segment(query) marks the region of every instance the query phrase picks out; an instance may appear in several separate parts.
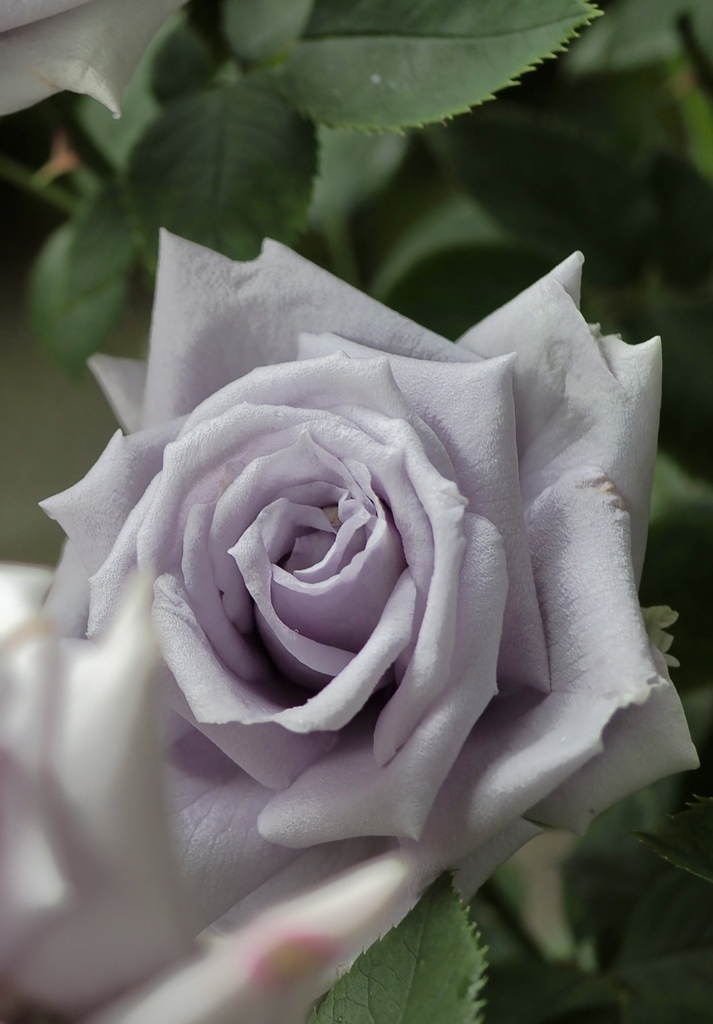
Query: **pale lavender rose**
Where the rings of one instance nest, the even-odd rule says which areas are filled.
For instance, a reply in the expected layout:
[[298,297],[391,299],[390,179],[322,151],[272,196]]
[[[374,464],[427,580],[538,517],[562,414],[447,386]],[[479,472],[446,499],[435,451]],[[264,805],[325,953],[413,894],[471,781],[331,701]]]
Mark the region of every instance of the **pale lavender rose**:
[[182,5],[186,0],[0,0],[0,114],[10,113],[35,103],[60,90],[89,94],[118,115],[121,94],[150,40],[168,15]]
[[697,762],[664,660],[649,641],[636,596],[645,545],[660,395],[659,340],[633,347],[588,327],[577,310],[581,257],[576,254],[453,345],[380,305],[273,242],[256,261],[241,264],[164,234],[148,365],[100,356],[93,367],[128,432],[118,432],[85,480],[44,504],[70,538],[50,604],[74,636],[96,636],[110,618],[126,575],[148,565],[157,575],[152,613],[165,661],[165,696],[179,723],[173,751],[175,819],[183,866],[209,921],[242,900],[238,914],[371,853],[397,846],[412,852],[421,887],[445,868],[459,868],[463,890],[473,888],[544,823],[582,831],[594,815],[632,789]]
[[409,873],[405,861],[392,855],[373,861],[319,889],[271,909],[237,933],[217,942],[194,940],[194,918],[176,870],[163,793],[163,769],[158,738],[154,670],[158,659],[150,622],[151,580],[132,580],[111,630],[96,644],[61,643],[50,622],[36,614],[51,574],[32,567],[0,565],[0,1014],[5,1024],[34,1020],[96,1024],[231,1024],[238,1019],[257,1024],[302,1024],[314,999],[332,982],[335,968],[378,934],[404,904]]

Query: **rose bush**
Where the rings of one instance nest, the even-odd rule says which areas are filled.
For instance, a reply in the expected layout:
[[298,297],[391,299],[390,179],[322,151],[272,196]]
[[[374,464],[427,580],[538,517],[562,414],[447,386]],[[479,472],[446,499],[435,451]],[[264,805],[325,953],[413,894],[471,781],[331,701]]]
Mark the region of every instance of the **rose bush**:
[[35,103],[60,90],[90,94],[118,115],[121,94],[151,38],[170,13],[183,4],[186,0],[4,0],[0,6],[0,115],[15,111]]
[[186,873],[209,921],[240,900],[244,909],[375,851],[399,845],[412,851],[422,886],[446,867],[457,867],[468,891],[545,823],[582,831],[595,814],[637,786],[695,764],[695,753],[663,658],[649,641],[636,596],[645,545],[660,392],[659,340],[633,347],[587,326],[577,307],[581,261],[578,253],[453,344],[411,323],[273,242],[255,262],[236,263],[189,242],[164,234],[148,364],[98,356],[93,368],[129,433],[118,432],[85,480],[43,504],[69,538],[49,605],[72,635],[94,637],[111,617],[124,579],[137,566],[150,566],[157,576],[152,613],[165,661],[165,695],[174,716],[175,823]]

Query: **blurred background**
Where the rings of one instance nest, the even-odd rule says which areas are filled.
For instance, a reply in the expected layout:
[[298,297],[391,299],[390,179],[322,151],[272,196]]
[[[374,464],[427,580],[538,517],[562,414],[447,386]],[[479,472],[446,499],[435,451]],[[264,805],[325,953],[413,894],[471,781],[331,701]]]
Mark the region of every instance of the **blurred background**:
[[[0,344],[2,351],[0,402],[3,499],[0,505],[0,558],[52,564],[61,548],[61,532],[37,509],[38,500],[70,485],[88,471],[117,425],[83,363],[93,351],[139,356],[146,350],[155,267],[154,220],[243,260],[257,255],[261,233],[276,235],[313,260],[406,315],[453,339],[576,249],[585,253],[583,311],[589,320],[633,343],[661,333],[664,347],[664,391],[658,468],[641,605],[669,604],[680,613],[673,650],[682,665],[673,672],[701,749],[703,768],[693,775],[660,783],[603,816],[566,862],[564,892],[552,865],[564,856],[565,842],[555,836],[544,853],[529,854],[524,868],[537,879],[525,898],[510,868],[491,885],[475,908],[496,961],[524,939],[506,916],[526,898],[528,926],[555,950],[571,950],[572,936],[586,941],[604,964],[621,923],[652,878],[667,868],[623,829],[651,828],[692,793],[713,795],[713,715],[713,4],[708,0],[612,0],[563,55],[541,62],[495,100],[445,123],[397,133],[370,134],[318,127],[317,185],[305,156],[303,196],[289,192],[279,223],[264,213],[265,197],[236,185],[218,211],[221,222],[207,239],[202,227],[216,203],[202,158],[215,141],[196,104],[217,83],[239,82],[255,57],[238,41],[237,3],[194,0],[160,32],[126,92],[121,122],[89,98],[62,94],[31,109],[0,119]],[[288,124],[298,154],[304,125]],[[290,161],[290,150],[276,147],[274,165]],[[615,865],[620,888],[606,888]],[[185,157],[173,178],[176,146]]]

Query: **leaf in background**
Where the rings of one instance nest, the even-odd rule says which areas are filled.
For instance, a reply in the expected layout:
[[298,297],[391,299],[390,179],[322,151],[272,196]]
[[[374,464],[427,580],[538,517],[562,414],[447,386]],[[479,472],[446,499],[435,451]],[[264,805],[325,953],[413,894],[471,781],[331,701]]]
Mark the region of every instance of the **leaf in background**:
[[452,249],[494,245],[515,241],[490,216],[487,212],[468,196],[457,193],[439,203],[419,217],[413,217],[407,227],[399,236],[386,255],[371,286],[371,293],[381,301],[408,274],[423,260]]
[[511,0],[507,5],[495,0],[427,0],[415,4],[412,0],[315,0],[313,15],[302,38],[290,53],[287,65],[291,92],[298,107],[322,124],[368,130],[396,130],[448,118],[490,98],[494,92],[510,84],[527,69],[556,52],[598,13],[590,0]]
[[587,281],[612,286],[623,285],[633,280],[640,271],[655,211],[643,183],[627,165],[595,139],[581,132],[576,124],[563,119],[548,117],[530,109],[501,106],[480,110],[441,129],[431,131],[431,139],[447,165],[453,169],[474,198],[522,243],[547,254],[555,262],[580,249],[587,255]]
[[702,440],[713,436],[713,408],[710,385],[713,375],[713,300],[703,299],[688,302],[672,298],[668,301],[657,291],[652,297],[648,308],[628,318],[626,335],[636,341],[658,334],[662,337],[665,371],[663,381],[663,389],[660,438],[663,449],[673,455],[688,470],[713,481],[713,445]]
[[[713,616],[713,596],[710,567],[713,562],[713,489],[702,482],[691,480],[669,460],[660,459],[657,468],[653,516],[649,532],[646,559],[639,597],[643,605],[668,603],[680,614],[674,629],[673,653],[682,664],[674,673],[676,684],[688,693],[692,687],[710,684],[713,673],[713,638],[710,627]],[[664,393],[668,386],[667,377],[675,371],[665,346]],[[691,406],[684,404],[687,414],[691,414]],[[685,418],[679,414],[674,423],[680,422]]]
[[186,25],[178,25],[175,29],[164,41],[156,53],[152,64],[150,81],[152,90],[159,102],[166,103],[179,96],[203,88],[209,84],[213,74],[213,66],[208,48],[202,39]]
[[572,1019],[587,1024],[596,1022],[616,1024],[619,1020],[616,991],[605,979],[585,972],[574,966],[531,960],[520,960],[501,966],[488,968],[486,1024],[547,1024]]
[[647,885],[665,868],[631,833],[632,829],[655,830],[661,823],[665,815],[676,808],[677,780],[670,778],[660,781],[619,802],[596,819],[563,866],[565,897],[569,920],[575,936],[582,942],[594,942],[599,962],[605,967],[616,953],[626,921]]
[[454,890],[450,876],[444,875],[429,888],[417,905],[400,924],[361,955],[347,974],[341,978],[327,995],[313,1016],[311,1024],[407,1024],[479,1024],[482,1002],[478,997],[484,982],[485,956],[466,911]]
[[110,185],[97,195],[75,221],[65,224],[51,235],[41,252],[32,272],[29,287],[29,311],[31,325],[44,349],[58,362],[73,373],[81,370],[87,358],[101,347],[119,320],[127,298],[127,275],[134,257],[134,245],[127,214],[116,186]]
[[713,1019],[713,887],[706,882],[673,868],[665,868],[664,873],[649,886],[625,923],[620,950],[615,966],[616,978],[625,993],[623,1024],[709,1024]]
[[654,158],[649,177],[659,212],[655,246],[655,255],[662,269],[665,282],[674,287],[692,287],[700,283],[710,271],[713,264],[713,188],[689,163],[672,155],[661,153]]
[[122,95],[121,118],[115,119],[107,109],[89,97],[83,96],[77,101],[76,116],[82,128],[104,157],[116,168],[124,168],[133,147],[146,128],[160,112],[160,107],[151,87],[152,66],[155,57],[177,26],[181,26],[183,15],[179,12],[167,20],[151,41]]
[[234,259],[252,259],[258,254],[264,236],[287,242],[293,239],[305,221],[316,164],[316,144],[313,126],[289,108],[279,95],[263,83],[245,80],[176,99],[150,127],[132,153],[127,179],[129,199],[147,252],[155,262],[159,227],[164,227],[185,238],[201,243]]
[[655,833],[639,832],[639,836],[660,856],[677,866],[713,883],[713,798],[701,798],[686,810],[676,815]]
[[667,60],[682,52],[682,39],[676,28],[676,21],[681,15],[690,14],[697,39],[713,54],[713,7],[708,0],[619,0],[607,6],[606,15],[572,49],[565,62],[567,69],[573,73],[580,74],[625,70]]
[[314,0],[226,0],[224,8],[224,29],[229,45],[239,59],[251,63],[261,63],[280,51],[300,35],[308,22]]
[[318,229],[333,216],[346,217],[384,188],[397,171],[405,155],[408,143],[406,137],[393,135],[369,135],[320,127],[318,131],[319,173],[316,181],[309,213],[309,222]]
[[477,322],[514,297],[550,270],[553,263],[539,253],[500,244],[472,247],[458,247],[426,257],[380,297],[385,303],[411,319],[454,341]]

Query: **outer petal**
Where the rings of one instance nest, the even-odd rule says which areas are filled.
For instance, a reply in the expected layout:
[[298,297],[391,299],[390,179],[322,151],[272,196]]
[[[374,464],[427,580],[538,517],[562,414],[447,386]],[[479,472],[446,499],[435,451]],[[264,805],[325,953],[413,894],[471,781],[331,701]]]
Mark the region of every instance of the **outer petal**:
[[385,849],[387,844],[380,840],[331,843],[302,852],[268,842],[258,833],[257,820],[260,811],[274,794],[260,785],[239,769],[209,741],[197,733],[187,733],[174,747],[172,761],[171,792],[173,804],[172,819],[184,880],[197,913],[196,928],[207,927],[240,903],[224,924],[231,927],[269,905]]
[[69,538],[89,575],[97,571],[109,555],[130,513],[162,466],[166,444],[176,436],[182,421],[176,421],[157,430],[143,431],[126,437],[117,431],[98,460],[84,478],[70,488],[39,503],[46,513],[60,524]]
[[[584,816],[571,814],[576,778],[581,780],[580,794],[596,801],[585,813],[602,810],[622,794],[622,782],[599,755],[606,749],[605,729],[612,721],[613,745],[619,765],[638,763],[635,782],[640,786],[672,771],[695,766],[697,761],[677,700],[667,700],[668,728],[654,751],[652,724],[660,725],[660,696],[670,684],[660,674],[664,665],[653,653],[641,618],[629,553],[628,516],[610,482],[594,471],[586,476],[568,475],[542,495],[531,509],[531,539],[535,571],[550,655],[552,692],[544,698],[531,692],[495,700],[477,724],[442,789],[420,839],[424,854],[434,859],[460,843],[461,856],[495,836],[517,816],[530,813],[539,820],[542,808],[548,821],[578,824]],[[626,751],[619,750],[620,721],[626,724]],[[545,801],[563,787],[561,800]],[[592,761],[593,769],[577,774]]]
[[88,2],[88,0],[5,0],[0,10],[0,33],[33,22],[41,20]]
[[0,114],[19,110],[63,89],[91,95],[118,116],[121,94],[151,38],[169,14],[180,6],[185,0],[93,0],[62,9],[63,4],[47,4],[52,15],[5,31],[0,37]]
[[665,678],[667,670],[657,651],[652,650],[652,655],[659,663],[662,680],[653,686],[645,704],[620,710],[605,729],[603,736],[603,750],[543,800],[528,812],[534,820],[584,834],[594,817],[620,799],[662,777],[697,767],[698,760],[692,744],[679,698],[673,685]]
[[156,742],[151,674],[155,659],[155,647],[149,630],[148,585],[143,580],[139,591],[128,597],[112,630],[97,649],[87,642],[79,648],[71,643],[64,664],[66,688],[52,708],[52,742],[45,745],[48,776],[53,797],[50,815],[69,891],[62,913],[48,922],[11,973],[13,986],[38,1002],[77,1015],[190,951],[192,941],[163,815],[163,792],[160,757]]
[[67,539],[44,606],[44,611],[56,625],[64,637],[86,638],[89,612],[89,574],[77,549],[71,540]]
[[658,339],[633,347],[614,337],[602,337],[597,328],[590,329],[577,309],[582,258],[578,252],[537,283],[470,330],[459,342],[459,346],[487,357],[516,351],[515,394],[522,487],[526,505],[566,471],[587,465],[599,465],[619,489],[632,518],[632,547],[637,579],[643,564],[655,455],[660,399],[660,349]]
[[97,354],[88,359],[88,365],[108,400],[121,426],[128,432],[137,431],[140,426],[147,371],[146,363],[139,360]]
[[52,572],[42,567],[8,563],[0,563],[0,641],[38,612],[52,580]]
[[219,389],[258,366],[295,360],[299,333],[331,331],[375,349],[429,359],[469,361],[473,356],[385,307],[277,243],[266,240],[261,256],[252,262],[236,263],[206,248],[163,232],[162,237],[143,420],[143,425],[153,425],[188,412]]

